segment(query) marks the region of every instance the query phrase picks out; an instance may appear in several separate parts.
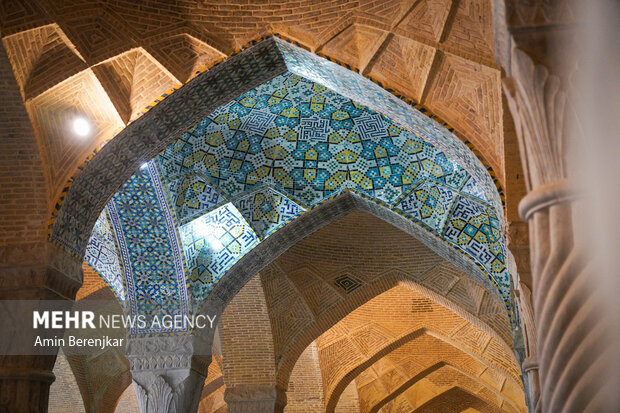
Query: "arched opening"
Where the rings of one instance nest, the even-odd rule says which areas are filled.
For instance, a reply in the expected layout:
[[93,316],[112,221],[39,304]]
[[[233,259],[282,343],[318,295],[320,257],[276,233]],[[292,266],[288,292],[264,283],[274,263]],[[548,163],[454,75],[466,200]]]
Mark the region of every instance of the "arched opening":
[[[411,236],[367,212],[354,210],[344,211],[320,229],[308,229],[308,235],[285,246],[285,252],[256,271],[261,275],[252,277],[253,290],[264,294],[266,316],[243,323],[242,319],[252,313],[258,300],[249,298],[246,287],[241,288],[242,300],[232,299],[234,320],[230,321],[224,315],[222,323],[242,324],[228,334],[236,338],[249,328],[256,329],[265,324],[267,333],[242,342],[231,340],[223,342],[224,364],[234,364],[223,375],[228,384],[243,384],[246,395],[256,387],[263,389],[269,385],[288,396],[303,389],[309,391],[302,383],[314,381],[322,394],[304,393],[305,397],[313,398],[313,405],[333,411],[343,392],[354,379],[377,361],[384,362],[385,357],[397,350],[410,354],[413,339],[426,333],[426,324],[431,335],[446,345],[467,349],[469,363],[481,363],[479,369],[469,370],[468,378],[460,377],[461,381],[476,382],[476,389],[502,399],[495,406],[506,411],[523,411],[524,407],[519,367],[513,355],[509,321],[499,300],[457,268],[447,262]],[[368,329],[360,328],[357,339],[367,345],[365,362],[363,354],[351,363],[352,354],[359,353],[360,344],[341,347],[336,351],[329,344],[342,341],[336,338],[350,322],[347,318],[366,322]],[[434,321],[423,322],[424,308],[417,314],[410,302],[435,306]],[[454,333],[443,313],[461,320],[459,333],[450,338]],[[309,401],[293,398],[294,405],[284,411],[302,411]],[[252,371],[263,380],[243,380],[244,366],[252,366]],[[305,362],[303,371],[295,376],[295,368],[301,359]],[[259,341],[271,343],[268,349],[274,353],[268,356]],[[322,376],[316,379],[307,376],[312,367]],[[429,361],[450,364],[450,356]],[[315,353],[316,363],[310,364],[308,350]],[[394,291],[406,293],[400,302],[395,298]],[[423,348],[425,352],[432,352],[438,341]],[[402,317],[404,324],[397,328],[394,319]],[[276,365],[257,363],[257,359],[270,360]],[[489,388],[489,383],[501,383],[498,388]],[[326,355],[335,351],[331,356],[331,371]],[[325,384],[326,377],[331,377],[332,385]],[[505,364],[497,364],[499,360],[505,360]],[[437,332],[446,327],[444,334]]]
[[[253,277],[269,268],[283,253],[328,224],[358,210],[368,212],[357,217],[365,221],[378,218],[404,231],[423,249],[437,257],[417,269],[426,275],[432,271],[462,274],[488,302],[501,303],[508,323],[477,319],[481,304],[446,297],[446,305],[464,306],[469,318],[505,343],[512,343],[510,322],[516,323],[503,235],[501,231],[502,207],[491,179],[471,151],[438,124],[361,77],[280,40],[267,39],[211,71],[206,72],[130,126],[101,150],[71,186],[52,227],[52,239],[78,254],[86,250],[86,261],[104,278],[129,315],[172,313],[191,315],[199,312],[219,315]],[[285,389],[296,360],[313,341],[330,327],[328,320],[319,320],[301,337],[291,338],[290,347],[274,359],[279,366],[275,385]],[[363,283],[342,274],[341,284],[360,297],[357,306],[376,295],[371,289],[354,287]],[[191,332],[174,328],[130,330],[132,338]],[[379,289],[407,282],[407,274],[393,267]],[[256,70],[231,83],[244,61]],[[341,318],[356,307],[352,302],[331,310]],[[94,222],[96,227],[87,240],[82,232]],[[411,254],[380,249],[387,256]],[[309,70],[328,65],[328,72]],[[368,238],[376,242],[380,237],[371,233]],[[217,88],[230,88],[226,94]],[[105,179],[91,180],[98,174]],[[103,211],[94,220],[95,211]]]

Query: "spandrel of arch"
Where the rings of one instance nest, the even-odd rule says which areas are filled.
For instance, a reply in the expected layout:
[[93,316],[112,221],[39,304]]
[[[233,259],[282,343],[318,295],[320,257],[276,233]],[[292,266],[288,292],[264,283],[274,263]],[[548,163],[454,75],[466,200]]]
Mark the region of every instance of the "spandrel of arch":
[[[102,150],[122,151],[111,155],[129,162],[138,150],[123,154],[122,146],[135,138],[147,154],[165,141],[182,136],[163,150],[148,167],[148,177],[155,187],[149,192],[140,181],[146,174],[140,171],[128,180],[137,183],[128,192],[126,184],[109,202],[106,214],[113,216],[120,206],[140,197],[149,205],[120,212],[115,230],[130,311],[162,309],[183,314],[190,312],[187,297],[192,297],[195,308],[239,258],[287,223],[345,191],[351,191],[407,218],[481,268],[503,300],[512,318],[511,279],[505,264],[505,246],[500,224],[503,220],[500,198],[488,173],[466,146],[441,126],[361,76],[280,40],[267,40],[198,77],[154,109],[149,123],[149,113],[135,122]],[[89,224],[72,206],[88,217],[98,203],[89,196],[80,204],[75,198],[87,183],[84,172],[75,181],[52,228],[52,239],[78,252],[83,241],[76,228]],[[136,241],[150,226],[165,229],[159,232],[169,247],[158,254],[143,239],[124,251],[121,233]],[[144,225],[138,218],[152,206],[165,221]],[[138,269],[146,259],[150,273],[157,273],[161,279],[140,283]],[[209,93],[232,97],[236,93],[241,95],[215,108],[209,108]],[[93,174],[104,165],[94,159]],[[181,135],[180,126],[190,127]]]

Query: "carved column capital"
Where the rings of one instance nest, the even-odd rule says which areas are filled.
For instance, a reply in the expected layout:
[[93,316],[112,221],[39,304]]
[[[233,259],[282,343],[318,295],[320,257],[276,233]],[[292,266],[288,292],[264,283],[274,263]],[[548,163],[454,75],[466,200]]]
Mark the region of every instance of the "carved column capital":
[[202,337],[190,335],[182,336],[137,338],[128,339],[126,353],[129,361],[141,413],[189,413],[197,411],[202,387],[207,373],[208,366],[211,360],[210,349],[210,344]]
[[193,368],[199,371],[205,371],[210,361],[210,344],[203,338],[198,336],[188,335],[183,336],[161,337],[129,338],[127,342],[127,346],[126,355],[129,361],[132,371],[172,369],[181,368]]
[[513,116],[521,152],[528,190],[532,190],[542,185],[562,181],[567,177],[565,153],[567,142],[566,123],[568,106],[567,101],[568,92],[558,76],[549,73],[548,69],[544,65],[536,63],[527,53],[513,46],[511,58],[511,77],[504,79],[504,89],[510,110]]
[[135,381],[133,381],[136,392],[137,398],[141,412],[158,413],[177,413],[176,406],[173,402],[174,391],[162,376],[154,376],[153,380],[149,383],[147,389]]

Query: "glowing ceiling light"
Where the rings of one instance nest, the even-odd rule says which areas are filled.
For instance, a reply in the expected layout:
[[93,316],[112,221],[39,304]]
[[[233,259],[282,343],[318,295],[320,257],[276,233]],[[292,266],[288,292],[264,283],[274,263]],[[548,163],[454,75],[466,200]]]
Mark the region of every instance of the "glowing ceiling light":
[[213,250],[214,252],[218,252],[224,248],[224,246],[219,239],[212,235],[210,235],[205,238]]
[[90,124],[86,119],[82,117],[79,117],[73,120],[73,130],[75,134],[82,137],[86,136],[90,133],[91,129],[91,125]]
[[218,252],[224,248],[224,246],[217,236],[218,228],[208,224],[203,221],[199,219],[193,223],[196,233],[204,238],[213,252]]

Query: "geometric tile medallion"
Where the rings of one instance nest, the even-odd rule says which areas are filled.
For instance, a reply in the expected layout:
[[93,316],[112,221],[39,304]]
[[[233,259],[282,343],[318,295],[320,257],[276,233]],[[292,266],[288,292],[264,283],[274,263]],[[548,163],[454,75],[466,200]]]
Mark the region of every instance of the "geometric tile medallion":
[[434,233],[441,233],[445,222],[450,212],[450,209],[458,192],[446,185],[429,179],[420,182],[416,185],[411,187],[400,199],[395,205],[395,208],[400,210],[411,216],[414,219],[429,227]]
[[[470,173],[434,145],[377,112],[322,85],[295,74],[287,72],[268,81],[215,110],[156,157],[164,182],[187,180],[189,176],[198,175],[227,200],[231,200],[262,240],[280,227],[281,219],[290,220],[307,208],[346,189],[355,190],[401,211],[458,250],[485,270],[506,300],[510,300],[510,282],[504,267],[505,254],[502,240],[486,243],[480,235],[475,243],[466,247],[451,236],[453,231],[444,232],[444,225],[449,221],[457,199],[465,199],[485,210],[493,209]],[[196,214],[209,212],[209,207],[199,208]],[[181,193],[171,193],[171,200],[182,197]],[[495,217],[493,222],[497,223],[497,213],[488,212]],[[270,188],[266,193],[262,188]]]
[[262,241],[283,225],[301,214],[305,209],[286,196],[269,187],[265,187],[257,190],[235,201],[234,204],[246,220],[254,229]]
[[181,224],[186,223],[199,216],[206,210],[210,210],[227,201],[214,188],[210,186],[208,178],[198,173],[192,174],[190,173],[181,178],[171,181],[166,186],[167,194],[175,194],[175,198],[170,200],[173,205],[177,218]]
[[[501,202],[495,186],[489,174],[472,152],[457,138],[450,132],[419,111],[411,108],[407,103],[387,92],[380,86],[354,72],[276,37],[275,41],[289,71],[306,79],[322,85],[344,97],[351,99],[380,113],[430,143],[466,169],[472,177],[472,181],[478,189],[472,194],[492,204],[501,212]],[[359,124],[366,124],[368,133],[372,133],[372,122],[363,119]]]

